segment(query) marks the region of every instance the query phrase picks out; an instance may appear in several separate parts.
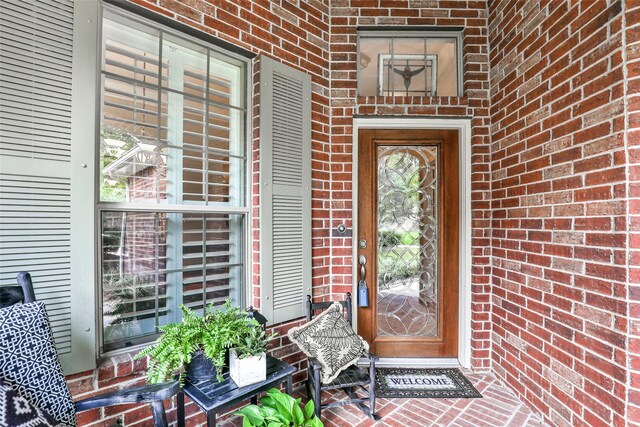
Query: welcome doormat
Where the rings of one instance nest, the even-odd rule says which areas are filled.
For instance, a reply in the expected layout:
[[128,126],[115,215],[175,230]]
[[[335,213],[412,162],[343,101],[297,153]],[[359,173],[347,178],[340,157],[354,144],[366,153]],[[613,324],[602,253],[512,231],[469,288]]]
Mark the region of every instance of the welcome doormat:
[[376,397],[411,398],[478,398],[483,397],[462,373],[459,369],[453,368],[427,369],[409,368],[376,368]]

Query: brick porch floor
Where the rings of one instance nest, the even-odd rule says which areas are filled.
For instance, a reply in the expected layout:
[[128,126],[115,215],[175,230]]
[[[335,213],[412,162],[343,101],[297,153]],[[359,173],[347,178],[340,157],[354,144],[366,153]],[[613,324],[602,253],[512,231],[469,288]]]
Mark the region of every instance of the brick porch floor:
[[[355,406],[338,407],[323,411],[322,418],[325,427],[365,427],[369,426],[384,427],[443,427],[447,426],[470,427],[539,427],[544,425],[518,398],[492,375],[464,373],[484,397],[476,399],[378,399],[377,412],[382,419],[377,423],[369,420]],[[238,419],[229,419],[217,425],[223,427],[242,426]]]

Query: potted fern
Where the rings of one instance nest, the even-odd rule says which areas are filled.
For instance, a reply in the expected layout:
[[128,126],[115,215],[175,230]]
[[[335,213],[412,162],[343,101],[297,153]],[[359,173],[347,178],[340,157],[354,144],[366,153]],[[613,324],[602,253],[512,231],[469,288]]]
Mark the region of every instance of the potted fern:
[[246,330],[241,339],[234,347],[230,349],[230,376],[239,388],[262,381],[266,380],[266,352],[268,341],[277,335],[276,332],[268,336],[260,325],[255,325],[247,324]]
[[135,360],[148,356],[147,382],[153,384],[165,382],[174,378],[175,373],[179,371],[179,382],[183,384],[185,374],[193,381],[201,381],[216,377],[219,382],[223,381],[223,370],[228,349],[241,342],[248,328],[258,325],[257,321],[249,318],[240,308],[232,307],[230,301],[226,301],[222,307],[207,306],[202,316],[185,306],[181,305],[182,319],[180,323],[172,323],[158,327],[162,333],[153,345],[144,349],[135,355]]

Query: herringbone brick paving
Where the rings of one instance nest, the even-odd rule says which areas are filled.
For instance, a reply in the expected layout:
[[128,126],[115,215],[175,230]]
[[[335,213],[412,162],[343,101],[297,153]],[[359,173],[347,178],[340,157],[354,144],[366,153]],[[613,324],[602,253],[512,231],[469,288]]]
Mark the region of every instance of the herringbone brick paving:
[[[378,399],[377,412],[382,419],[376,423],[367,418],[354,406],[338,407],[323,411],[322,418],[325,427],[457,427],[540,427],[544,426],[540,419],[509,390],[492,375],[465,373],[467,377],[482,394],[483,398],[471,399]],[[218,424],[222,427],[232,427],[241,426],[240,420],[232,418]],[[334,398],[340,399],[341,395],[335,395]]]

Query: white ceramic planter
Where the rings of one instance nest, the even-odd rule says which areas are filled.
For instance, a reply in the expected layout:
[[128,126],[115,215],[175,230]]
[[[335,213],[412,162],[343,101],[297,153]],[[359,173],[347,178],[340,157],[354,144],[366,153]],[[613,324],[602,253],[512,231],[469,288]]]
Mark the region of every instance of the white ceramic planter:
[[230,368],[230,376],[239,388],[266,380],[266,356],[265,352],[260,355],[242,359],[237,358],[235,349],[231,349],[230,352],[229,362]]

